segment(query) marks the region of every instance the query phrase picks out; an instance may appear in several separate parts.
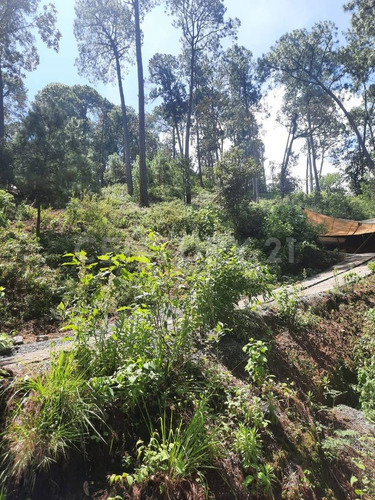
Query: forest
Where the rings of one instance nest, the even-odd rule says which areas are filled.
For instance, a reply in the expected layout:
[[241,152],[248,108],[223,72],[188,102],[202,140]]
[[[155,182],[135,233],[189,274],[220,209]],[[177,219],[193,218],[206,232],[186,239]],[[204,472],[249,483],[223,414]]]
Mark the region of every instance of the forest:
[[[314,224],[303,209],[342,219],[375,222],[375,0],[352,0],[341,6],[350,18],[350,27],[343,33],[329,20],[285,33],[259,58],[237,41],[242,20],[228,17],[225,0],[75,0],[74,36],[78,47],[77,70],[91,85],[50,83],[29,100],[25,77],[39,66],[41,45],[58,52],[62,37],[58,25],[58,5],[37,0],[0,0],[0,500],[161,499],[179,500],[228,499],[350,500],[375,499],[375,255],[365,254],[366,274],[345,273],[342,285],[339,268],[348,256],[323,244],[324,226]],[[155,53],[148,62],[143,58],[144,20],[161,4],[180,37],[179,55]],[[276,119],[285,132],[286,142],[279,162],[267,163],[262,118],[270,112],[264,98],[276,89],[282,96]],[[308,297],[302,283],[331,271],[336,285],[324,294]],[[131,108],[124,81],[129,67],[136,67],[138,107]],[[121,105],[115,105],[97,91],[98,84],[114,84]]]

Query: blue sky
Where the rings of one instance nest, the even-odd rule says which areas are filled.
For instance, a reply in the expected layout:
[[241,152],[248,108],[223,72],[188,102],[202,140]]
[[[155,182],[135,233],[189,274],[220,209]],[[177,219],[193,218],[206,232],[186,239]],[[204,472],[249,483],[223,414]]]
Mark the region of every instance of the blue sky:
[[[346,30],[350,22],[350,15],[344,12],[343,5],[347,0],[225,0],[229,17],[239,17],[242,23],[238,35],[238,42],[251,50],[256,58],[268,51],[281,35],[291,30],[305,27],[309,28],[318,21],[329,20],[335,22],[341,31]],[[60,50],[57,54],[39,43],[40,64],[37,70],[27,76],[26,85],[29,90],[29,100],[31,101],[38,90],[52,82],[59,82],[71,85],[76,84],[90,84],[89,81],[80,77],[74,64],[77,56],[77,48],[73,30],[75,0],[54,0],[58,10],[58,25],[62,35]],[[143,24],[144,40],[143,50],[145,69],[145,78],[148,78],[148,61],[156,52],[178,54],[180,50],[179,33],[171,26],[171,19],[160,5],[147,15]],[[276,117],[282,103],[282,90],[277,90],[265,96],[263,102],[268,107],[269,115],[263,115],[257,118],[261,125],[262,137],[265,147],[265,164],[267,172],[271,162],[281,163],[288,131],[278,123]],[[130,67],[124,83],[127,104],[137,108],[137,77],[135,67]],[[110,85],[105,86],[99,83],[93,86],[113,103],[119,104],[118,90],[116,86]],[[306,160],[302,152],[299,161],[293,172],[297,177],[303,178]],[[150,89],[146,80],[146,95]],[[148,103],[148,109],[152,109],[152,103]],[[296,147],[301,149],[302,143]]]
[[[256,57],[267,51],[274,42],[283,34],[293,29],[304,27],[310,27],[316,22],[322,20],[333,20],[342,30],[348,27],[350,16],[343,11],[343,3],[347,0],[225,0],[229,16],[240,18],[242,24],[239,33],[238,41],[252,51]],[[76,43],[73,32],[74,10],[75,0],[54,0],[58,11],[58,25],[62,35],[60,50],[58,54],[48,49],[40,42],[39,49],[41,63],[37,70],[27,75],[26,86],[29,90],[29,98],[31,101],[36,92],[52,81],[70,84],[82,83],[89,84],[87,80],[80,77],[74,64],[77,53]],[[178,54],[179,50],[179,34],[171,25],[171,18],[165,14],[163,7],[158,7],[148,14],[143,25],[144,41],[145,76],[148,77],[147,62],[156,52]],[[125,77],[125,87],[127,104],[136,107],[137,99],[137,84],[135,68],[130,68],[128,73]],[[119,103],[118,91],[115,86],[110,85],[94,84],[98,91],[114,103]]]

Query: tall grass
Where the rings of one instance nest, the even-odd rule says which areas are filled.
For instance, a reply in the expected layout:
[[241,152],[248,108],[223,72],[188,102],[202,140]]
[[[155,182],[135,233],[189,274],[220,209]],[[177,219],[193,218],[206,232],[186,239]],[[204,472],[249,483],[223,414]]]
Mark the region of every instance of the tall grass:
[[51,465],[68,456],[69,450],[75,448],[85,453],[86,442],[90,434],[98,434],[97,427],[102,421],[102,414],[96,403],[93,391],[85,380],[84,373],[77,371],[72,353],[61,352],[51,362],[49,370],[15,382],[13,389],[13,395],[10,400],[5,428],[2,438],[3,460],[3,472],[1,478],[2,483],[7,479],[19,480],[24,479],[29,484],[34,485],[37,472],[47,471]]
[[175,426],[173,422],[173,413],[169,418],[166,413],[159,419],[160,427],[152,432],[150,441],[147,446],[140,442],[138,449],[138,457],[142,459],[142,465],[138,471],[138,477],[145,479],[149,476],[158,472],[163,473],[172,481],[181,478],[185,478],[199,472],[210,465],[217,451],[218,443],[215,434],[206,428],[205,415],[205,405],[201,401],[189,423],[185,425],[182,420]]

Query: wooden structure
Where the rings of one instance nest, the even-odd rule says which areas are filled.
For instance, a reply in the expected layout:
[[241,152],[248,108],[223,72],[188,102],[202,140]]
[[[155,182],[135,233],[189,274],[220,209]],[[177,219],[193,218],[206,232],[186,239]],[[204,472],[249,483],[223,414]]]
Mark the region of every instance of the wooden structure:
[[322,227],[322,232],[320,238],[323,244],[330,248],[337,248],[342,251],[350,253],[366,253],[375,252],[375,220],[363,221],[355,221],[327,216],[304,208],[304,211],[311,222]]

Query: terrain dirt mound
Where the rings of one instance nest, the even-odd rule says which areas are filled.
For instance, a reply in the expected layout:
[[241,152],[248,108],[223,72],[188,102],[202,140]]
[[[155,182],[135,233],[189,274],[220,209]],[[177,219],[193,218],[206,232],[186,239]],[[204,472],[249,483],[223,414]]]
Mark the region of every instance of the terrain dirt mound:
[[340,405],[332,409],[324,411],[320,416],[325,425],[324,436],[321,445],[325,458],[329,463],[331,473],[342,493],[345,499],[375,499],[375,425],[366,419],[365,413],[344,405]]

